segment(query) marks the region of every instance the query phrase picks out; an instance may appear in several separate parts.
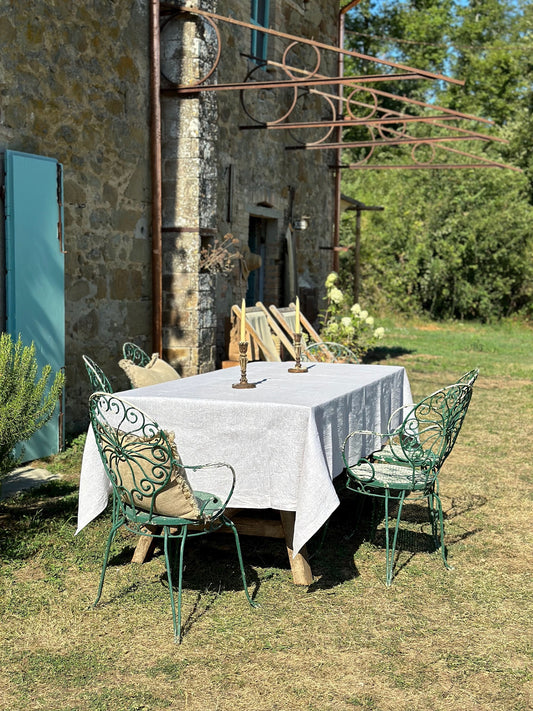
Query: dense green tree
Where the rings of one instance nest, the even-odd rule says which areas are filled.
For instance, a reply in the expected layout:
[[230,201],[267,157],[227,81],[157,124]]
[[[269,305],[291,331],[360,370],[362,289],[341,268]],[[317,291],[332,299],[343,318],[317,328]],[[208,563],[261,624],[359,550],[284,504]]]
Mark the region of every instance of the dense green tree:
[[[433,317],[448,317],[494,319],[528,307],[533,294],[533,278],[530,228],[533,211],[524,197],[527,186],[524,175],[502,171],[466,170],[459,173],[453,171],[387,172],[387,180],[382,180],[382,174],[370,171],[350,175],[359,199],[368,204],[386,206],[383,212],[363,213],[361,257],[362,271],[362,301],[382,309],[392,306],[403,311],[429,314]],[[343,220],[342,242],[349,245],[353,239],[353,219],[348,212]],[[341,268],[347,282],[355,269],[352,249],[344,258]]]
[[[509,140],[509,145],[494,142],[467,146],[466,150],[523,168],[523,174],[493,168],[474,170],[372,171],[344,172],[343,192],[369,204],[385,206],[384,213],[366,213],[363,218],[362,269],[363,297],[405,310],[426,312],[436,317],[478,317],[489,319],[532,308],[533,289],[531,224],[533,216],[531,205],[533,174],[533,53],[532,6],[511,0],[411,0],[399,1],[363,2],[348,17],[347,43],[355,49],[435,72],[464,78],[464,87],[437,81],[391,83],[389,91],[495,121],[491,128],[464,122],[460,125]],[[395,148],[381,149],[372,160],[381,164],[411,162],[409,154]],[[438,162],[461,162],[457,154],[437,148]],[[347,216],[342,231],[344,244],[353,244],[353,228]],[[427,126],[410,124],[409,134],[422,137],[429,131]],[[353,252],[348,252],[341,267],[348,275],[353,271]],[[385,98],[381,104],[400,112],[407,107]],[[349,69],[360,74],[363,69],[355,60]],[[410,105],[408,111],[412,114],[424,112],[421,107]]]

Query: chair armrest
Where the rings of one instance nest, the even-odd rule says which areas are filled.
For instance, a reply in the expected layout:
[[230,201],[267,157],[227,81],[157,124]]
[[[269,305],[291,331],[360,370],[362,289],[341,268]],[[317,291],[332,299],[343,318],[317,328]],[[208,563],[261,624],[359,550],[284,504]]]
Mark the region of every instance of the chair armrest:
[[348,434],[344,439],[342,447],[343,451],[349,439],[356,435],[367,436],[377,436],[385,439],[394,436],[395,432],[388,432],[384,433],[375,431],[365,430],[355,430]]
[[[215,519],[222,515],[232,497],[236,481],[235,472],[232,466],[223,462],[211,463],[200,465],[188,465],[176,462],[176,466],[180,466],[185,469],[189,469],[193,471],[197,471],[202,469],[217,468],[217,469],[222,468],[228,469],[231,473],[232,479],[230,490],[224,502],[215,513],[211,515],[211,519]],[[208,503],[216,498],[221,498],[213,495],[213,498],[206,500],[200,510],[202,517],[204,510]]]
[[[394,435],[394,433],[383,433],[374,431],[366,430],[355,430],[348,434],[345,438],[343,442],[341,451],[344,463],[346,468],[349,469],[350,465],[347,460],[345,452],[346,446],[348,442],[352,437],[357,436],[372,436],[379,437],[386,440]],[[358,461],[363,461],[362,459]],[[364,461],[367,461],[365,458]]]

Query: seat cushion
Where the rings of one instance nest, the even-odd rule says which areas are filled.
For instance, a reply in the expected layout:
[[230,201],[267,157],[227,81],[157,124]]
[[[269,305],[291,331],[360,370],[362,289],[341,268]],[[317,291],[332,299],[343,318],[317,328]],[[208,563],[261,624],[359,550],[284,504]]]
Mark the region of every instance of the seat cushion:
[[158,432],[153,437],[141,437],[131,434],[126,434],[122,441],[122,445],[127,457],[117,461],[117,468],[124,488],[131,492],[132,500],[125,493],[123,499],[136,507],[146,511],[150,510],[153,491],[157,489],[165,479],[171,466],[171,474],[168,483],[157,493],[152,511],[156,514],[175,518],[196,519],[200,516],[199,506],[189,482],[177,451],[174,439],[174,433],[164,431],[170,446],[173,462],[170,458],[166,444]]
[[372,456],[375,461],[382,461],[392,463],[400,464],[404,463],[415,466],[423,466],[427,468],[438,458],[429,450],[425,450],[418,445],[414,445],[409,448],[406,444],[403,448],[400,444],[393,443],[389,443],[380,450],[372,453]]
[[423,489],[434,480],[433,474],[424,470],[418,469],[414,469],[408,465],[394,464],[387,462],[362,462],[352,467],[348,472],[349,477],[361,482],[365,488],[371,487],[378,489],[393,489],[418,490]]
[[144,366],[140,366],[127,359],[123,359],[119,361],[119,365],[124,371],[128,377],[133,388],[135,388],[147,386],[178,379],[181,378],[173,367],[165,361],[159,358],[157,354],[154,354],[148,363]]

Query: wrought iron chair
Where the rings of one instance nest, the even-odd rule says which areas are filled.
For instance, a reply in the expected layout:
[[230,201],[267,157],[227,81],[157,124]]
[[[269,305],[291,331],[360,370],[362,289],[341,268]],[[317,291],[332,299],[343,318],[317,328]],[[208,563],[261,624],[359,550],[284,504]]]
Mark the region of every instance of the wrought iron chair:
[[150,357],[145,351],[135,344],[131,342],[126,342],[123,346],[123,358],[130,361],[136,365],[143,367],[147,365],[150,361]]
[[475,383],[479,374],[479,368],[475,368],[463,374],[457,381],[458,384],[467,384],[473,386]]
[[[473,390],[473,386],[479,374],[479,369],[473,369],[460,377],[456,383],[443,389],[446,396],[442,401],[449,409],[449,437],[443,461],[447,458],[452,450],[466,415],[470,402]],[[375,459],[385,461],[392,461],[404,458],[404,448],[409,448],[409,441],[404,441],[402,446],[398,441],[399,436],[393,435],[381,450],[372,454]],[[391,431],[390,425],[391,421],[398,421],[398,415],[401,409],[405,411],[409,404],[394,412],[389,420],[389,431]],[[464,388],[456,389],[456,385],[464,385]],[[417,447],[416,440],[412,443]]]
[[102,391],[108,393],[113,393],[112,386],[103,371],[92,359],[83,354],[82,358],[86,368],[93,391]]
[[302,352],[302,361],[323,362],[331,362],[356,364],[360,362],[357,357],[350,348],[342,344],[333,342],[317,342],[307,345]]
[[[172,611],[175,641],[182,642],[181,616],[183,557],[186,538],[208,534],[224,527],[230,528],[234,536],[244,591],[251,606],[256,607],[248,592],[238,533],[234,524],[224,513],[235,487],[235,473],[230,465],[222,463],[188,466],[182,464],[174,444],[174,435],[163,430],[147,415],[126,401],[111,394],[96,392],[89,399],[90,417],[100,455],[113,489],[112,524],[107,542],[97,596],[93,606],[97,604],[101,596],[110,550],[117,531],[121,526],[138,535],[162,539]],[[185,469],[198,470],[210,468],[226,469],[231,483],[230,489],[225,499],[210,493],[192,490],[185,473]],[[170,558],[170,544],[179,540],[178,593],[178,610],[176,615]]]
[[[444,527],[442,506],[439,494],[439,472],[455,441],[458,421],[458,403],[471,396],[471,385],[456,384],[435,392],[410,407],[403,422],[394,432],[385,434],[366,431],[356,431],[349,434],[344,440],[342,452],[347,474],[346,488],[357,493],[381,499],[384,503],[386,555],[386,585],[392,585],[394,560],[403,504],[408,495],[413,494],[415,499],[427,499],[430,524],[436,550],[440,549],[444,566],[449,569],[444,542]],[[394,444],[387,459],[378,459],[376,453],[360,459],[354,463],[350,463],[347,455],[349,441],[352,437],[365,435],[391,437]],[[398,508],[392,545],[389,538],[389,504],[391,500],[398,503]]]

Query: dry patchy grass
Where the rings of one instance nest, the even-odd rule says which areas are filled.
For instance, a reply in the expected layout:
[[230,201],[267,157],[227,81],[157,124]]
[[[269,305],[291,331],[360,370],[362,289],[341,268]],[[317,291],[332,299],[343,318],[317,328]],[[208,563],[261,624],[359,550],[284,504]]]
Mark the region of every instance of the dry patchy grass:
[[[249,581],[262,607],[251,611],[242,592],[233,547],[216,537],[188,545],[183,608],[186,632],[182,646],[174,645],[168,595],[161,553],[141,567],[129,563],[135,541],[123,534],[117,538],[100,605],[92,610],[108,523],[106,514],[74,538],[78,460],[63,458],[66,475],[60,492],[55,484],[2,505],[0,597],[2,608],[2,643],[0,647],[0,707],[17,711],[161,711],[165,709],[239,711],[348,711],[352,709],[391,711],[525,711],[531,708],[531,457],[528,446],[533,437],[533,403],[531,381],[501,372],[490,377],[480,376],[463,430],[442,474],[441,486],[446,514],[446,539],[453,571],[445,571],[439,555],[428,551],[428,524],[418,503],[407,504],[396,579],[391,589],[384,585],[384,550],[363,540],[358,505],[347,491],[332,521],[323,551],[313,562],[315,581],[308,589],[293,586],[282,542],[243,537],[243,549]],[[451,361],[439,375],[406,363],[415,397],[451,381],[457,370]]]

